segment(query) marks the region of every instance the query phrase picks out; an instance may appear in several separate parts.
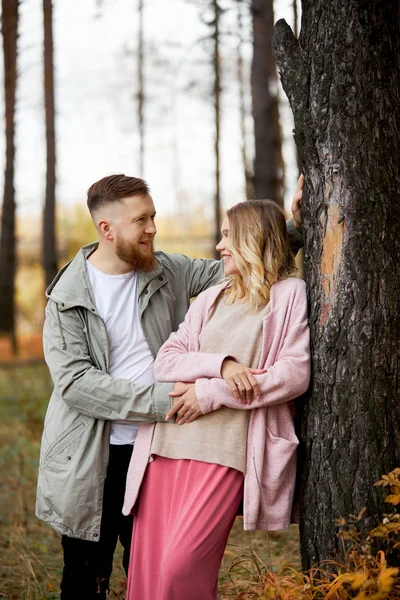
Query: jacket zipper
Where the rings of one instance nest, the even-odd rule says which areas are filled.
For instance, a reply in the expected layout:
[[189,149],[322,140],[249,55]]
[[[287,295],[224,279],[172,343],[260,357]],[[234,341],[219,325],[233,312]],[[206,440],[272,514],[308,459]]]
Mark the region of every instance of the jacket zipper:
[[[153,291],[151,295],[149,291],[149,296],[147,299],[147,303],[142,312],[139,306],[139,311],[140,323],[145,339],[152,353],[154,360],[157,353],[153,345],[150,341],[149,338],[144,321],[142,318],[143,315],[146,310],[151,312],[152,318],[156,325],[156,330],[157,330],[159,346],[161,346],[165,342],[161,339],[159,323],[154,312],[150,307],[149,304],[150,299],[159,289],[167,284],[167,280],[163,278],[163,280]],[[147,285],[142,291],[141,295],[145,293],[145,291],[148,287],[149,281]],[[172,296],[172,299],[175,300],[175,296]],[[139,304],[139,296],[138,298],[138,306]]]
[[[103,319],[101,317],[96,311],[91,310],[92,313],[97,316],[97,317],[101,322],[103,326],[105,334],[106,346],[106,370],[105,372],[109,373],[110,357],[110,348],[108,336],[106,326]],[[89,333],[88,327],[86,327],[86,329],[88,344],[92,352],[92,356],[96,356],[94,351],[93,346],[91,339],[91,335]],[[98,369],[101,370],[103,369]]]

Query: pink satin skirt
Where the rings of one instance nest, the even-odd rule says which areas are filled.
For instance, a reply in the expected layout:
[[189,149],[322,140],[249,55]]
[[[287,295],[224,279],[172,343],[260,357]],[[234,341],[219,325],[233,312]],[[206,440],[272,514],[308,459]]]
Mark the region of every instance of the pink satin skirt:
[[134,522],[126,600],[217,600],[218,572],[226,545],[243,493],[244,474],[228,467],[192,460],[176,460],[157,456],[148,466],[142,484],[138,504],[138,512]]

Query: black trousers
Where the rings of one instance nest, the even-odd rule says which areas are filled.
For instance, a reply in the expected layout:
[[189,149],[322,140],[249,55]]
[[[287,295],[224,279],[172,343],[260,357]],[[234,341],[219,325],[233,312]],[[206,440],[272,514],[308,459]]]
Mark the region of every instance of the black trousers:
[[62,536],[62,545],[64,552],[64,566],[61,584],[61,600],[105,600],[112,570],[114,552],[119,538],[124,549],[123,558],[123,566],[127,574],[128,569],[133,520],[132,515],[128,516],[121,515],[124,497],[127,472],[133,448],[131,445],[111,445],[104,491],[102,516],[99,541],[95,542]]

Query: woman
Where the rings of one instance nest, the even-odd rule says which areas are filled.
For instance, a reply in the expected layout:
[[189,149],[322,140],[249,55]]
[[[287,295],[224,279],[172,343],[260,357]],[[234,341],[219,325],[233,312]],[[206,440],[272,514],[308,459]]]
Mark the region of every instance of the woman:
[[212,600],[217,598],[218,571],[226,543],[240,503],[244,499],[244,529],[278,530],[286,528],[290,523],[295,481],[297,439],[294,430],[292,401],[308,388],[310,368],[309,337],[305,283],[291,276],[295,272],[294,260],[289,248],[283,211],[273,202],[255,200],[238,204],[228,210],[222,225],[222,238],[217,247],[223,258],[227,281],[202,293],[191,306],[184,322],[162,347],[155,362],[155,376],[160,381],[183,382],[175,385],[175,404],[169,415],[177,415],[177,424],[141,425],[128,474],[124,511],[127,515],[135,505],[140,485],[140,496],[136,505],[127,600]]

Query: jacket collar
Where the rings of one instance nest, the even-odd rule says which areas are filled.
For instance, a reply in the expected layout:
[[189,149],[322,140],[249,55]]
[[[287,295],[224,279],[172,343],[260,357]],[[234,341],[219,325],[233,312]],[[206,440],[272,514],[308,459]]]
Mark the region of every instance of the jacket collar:
[[[138,296],[140,296],[149,283],[154,279],[161,276],[164,272],[164,270],[159,261],[157,260],[157,265],[155,269],[149,272],[138,271],[137,275],[138,277]],[[157,252],[155,257],[157,258]]]
[[46,291],[46,297],[56,302],[61,311],[77,306],[82,306],[89,309],[93,309],[95,305],[93,296],[86,269],[86,260],[97,247],[99,243],[95,242],[81,248],[74,258],[61,269]]
[[[62,268],[57,275],[46,291],[46,297],[57,303],[60,311],[79,306],[86,308],[90,310],[95,310],[95,303],[92,290],[87,273],[86,264],[86,259],[98,248],[98,242],[93,242],[81,248],[73,259]],[[140,295],[149,283],[154,279],[161,276],[164,272],[162,267],[157,259],[157,266],[152,272],[138,272],[138,294]]]

